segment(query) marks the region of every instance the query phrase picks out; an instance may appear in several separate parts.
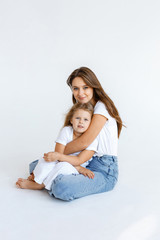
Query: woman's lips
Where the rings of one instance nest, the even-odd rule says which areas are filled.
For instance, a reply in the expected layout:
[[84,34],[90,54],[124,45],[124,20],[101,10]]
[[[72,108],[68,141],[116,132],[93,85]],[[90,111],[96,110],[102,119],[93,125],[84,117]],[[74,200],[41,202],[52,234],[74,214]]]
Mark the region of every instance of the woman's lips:
[[85,99],[85,97],[79,97],[80,101],[81,100]]

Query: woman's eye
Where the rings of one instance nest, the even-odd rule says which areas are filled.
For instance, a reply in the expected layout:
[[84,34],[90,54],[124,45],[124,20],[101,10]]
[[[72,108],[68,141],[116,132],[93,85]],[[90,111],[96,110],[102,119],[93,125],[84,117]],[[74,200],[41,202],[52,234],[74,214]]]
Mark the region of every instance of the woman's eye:
[[75,87],[75,88],[72,89],[75,91],[77,91],[79,89]]
[[88,121],[88,119],[83,119],[86,121]]
[[78,117],[76,117],[76,119],[81,119]]
[[88,89],[88,86],[86,86],[82,89]]

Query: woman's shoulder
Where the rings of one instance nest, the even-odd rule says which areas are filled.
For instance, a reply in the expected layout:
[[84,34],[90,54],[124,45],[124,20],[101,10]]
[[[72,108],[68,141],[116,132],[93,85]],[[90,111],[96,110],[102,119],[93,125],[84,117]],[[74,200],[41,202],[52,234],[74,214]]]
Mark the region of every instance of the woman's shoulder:
[[110,114],[109,114],[105,104],[101,101],[98,101],[95,106],[94,109],[94,114],[99,114],[104,116],[108,119],[112,118],[111,117]]
[[95,104],[94,109],[94,114],[98,111],[107,111],[108,112],[105,105],[102,101],[99,101]]
[[98,101],[97,102],[94,107],[94,109],[100,107],[105,107],[106,108],[105,104],[101,101],[100,100]]

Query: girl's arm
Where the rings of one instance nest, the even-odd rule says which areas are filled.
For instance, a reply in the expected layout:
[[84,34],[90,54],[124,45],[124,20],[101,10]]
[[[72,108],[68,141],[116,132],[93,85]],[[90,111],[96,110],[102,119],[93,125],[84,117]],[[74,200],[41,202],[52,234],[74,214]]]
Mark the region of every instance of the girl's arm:
[[[61,143],[56,143],[55,148],[55,152],[62,153],[63,154],[64,153],[65,145],[59,144]],[[45,161],[47,161],[46,158],[48,155],[48,153],[44,153],[44,156],[43,157]],[[52,153],[53,153],[53,152],[52,151]]]
[[89,146],[94,140],[98,135],[108,119],[102,115],[96,114],[93,117],[90,125],[86,132],[84,133],[79,137],[66,145],[64,152],[64,154],[70,154],[76,152],[81,151]]
[[95,178],[94,177],[94,172],[93,172],[90,170],[81,166],[77,166],[75,167],[79,173],[84,175],[85,176],[89,177],[91,179]]
[[58,152],[49,152],[48,154],[44,154],[44,157],[45,161],[51,162],[54,161],[58,160],[62,162],[67,162],[73,165],[74,166],[78,166],[87,161],[93,156],[94,152],[95,151],[89,150],[85,150],[83,151],[77,156],[66,155],[62,153]]
[[55,152],[64,153],[65,147],[66,146],[59,143],[56,143],[55,148]]

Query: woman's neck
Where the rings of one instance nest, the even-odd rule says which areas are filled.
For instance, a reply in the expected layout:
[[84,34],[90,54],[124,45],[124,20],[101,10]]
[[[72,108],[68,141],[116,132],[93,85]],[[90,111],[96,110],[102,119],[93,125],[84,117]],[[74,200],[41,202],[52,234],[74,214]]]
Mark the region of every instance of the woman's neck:
[[95,106],[97,102],[92,98],[93,99],[89,102],[94,106]]

